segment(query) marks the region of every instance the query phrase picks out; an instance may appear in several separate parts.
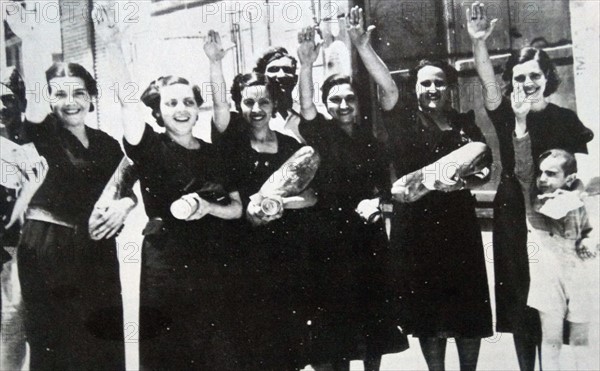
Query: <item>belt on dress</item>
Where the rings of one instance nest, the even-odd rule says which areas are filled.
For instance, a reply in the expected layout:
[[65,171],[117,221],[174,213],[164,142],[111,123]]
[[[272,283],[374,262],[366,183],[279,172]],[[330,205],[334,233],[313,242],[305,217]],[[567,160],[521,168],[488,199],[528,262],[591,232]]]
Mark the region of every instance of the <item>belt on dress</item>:
[[69,228],[73,229],[77,229],[77,226],[75,224],[63,221],[58,218],[51,213],[45,210],[38,208],[29,208],[26,212],[25,217],[26,219],[40,221],[55,224]]

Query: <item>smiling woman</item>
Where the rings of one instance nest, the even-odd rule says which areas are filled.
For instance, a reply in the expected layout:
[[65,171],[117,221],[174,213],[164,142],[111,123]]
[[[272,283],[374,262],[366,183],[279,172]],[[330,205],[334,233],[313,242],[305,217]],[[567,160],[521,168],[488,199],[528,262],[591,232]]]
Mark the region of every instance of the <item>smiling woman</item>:
[[[51,113],[47,114],[48,106],[42,102],[29,102],[27,115],[33,121],[26,123],[27,133],[39,153],[47,159],[49,168],[46,178],[30,201],[19,247],[19,274],[26,313],[26,331],[31,350],[30,369],[124,369],[123,313],[117,254],[114,238],[92,238],[88,233],[88,221],[106,185],[123,157],[118,142],[103,132],[87,127],[85,121],[88,112],[94,110],[90,99],[97,94],[96,82],[82,66],[74,63],[57,63],[45,72],[49,88]],[[36,117],[44,119],[34,124]]]
[[[512,53],[506,64],[502,78],[506,84],[504,97],[495,100],[484,89],[484,105],[498,137],[502,164],[502,174],[494,201],[493,233],[497,332],[512,332],[521,369],[534,369],[537,347],[543,354],[554,347],[553,345],[541,346],[542,332],[540,318],[536,310],[527,305],[530,281],[530,274],[525,205],[521,187],[515,175],[516,156],[513,138],[526,138],[531,141],[531,156],[536,160],[544,151],[555,148],[562,149],[572,153],[587,153],[587,143],[593,139],[593,133],[579,119],[575,112],[549,102],[549,98],[558,88],[559,80],[555,66],[545,51],[537,48],[527,47]],[[468,23],[469,36],[472,40],[477,72],[484,87],[496,87],[496,81],[487,46],[487,39],[493,32],[496,22],[487,18],[482,10],[483,4],[475,2],[472,7],[473,17]],[[552,364],[552,358],[543,361],[550,368],[558,368],[558,364]]]

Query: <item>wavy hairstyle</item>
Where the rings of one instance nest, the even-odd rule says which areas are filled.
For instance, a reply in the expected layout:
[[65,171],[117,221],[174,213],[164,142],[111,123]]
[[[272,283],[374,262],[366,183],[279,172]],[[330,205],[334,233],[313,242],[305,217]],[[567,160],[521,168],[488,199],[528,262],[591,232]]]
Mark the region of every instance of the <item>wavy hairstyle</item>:
[[[84,86],[90,96],[94,97],[98,97],[98,89],[96,80],[92,76],[84,67],[77,63],[55,62],[45,73],[48,86],[48,91],[51,92],[51,87],[50,80],[59,77],[77,77],[82,79],[84,83]],[[91,102],[89,112],[94,111],[94,106]]]
[[267,50],[257,61],[253,71],[258,73],[265,74],[268,64],[275,60],[277,60],[286,57],[292,61],[292,65],[295,70],[297,67],[297,60],[287,52],[289,51],[283,47],[274,47]]
[[323,86],[321,87],[322,97],[322,101],[327,107],[327,98],[331,90],[336,86],[345,84],[349,84],[355,93],[358,93],[358,88],[351,77],[347,75],[343,74],[336,73],[331,75],[323,82]]
[[163,87],[180,84],[191,86],[194,98],[199,108],[204,102],[200,88],[196,85],[192,85],[186,78],[170,75],[169,75],[160,77],[156,80],[152,81],[143,93],[140,100],[147,106],[152,109],[152,114],[159,126],[164,127],[164,122],[160,114],[160,98],[161,96],[160,91]]
[[517,65],[533,60],[537,61],[547,80],[546,86],[543,93],[544,97],[548,97],[555,92],[560,84],[560,78],[554,64],[548,55],[544,50],[532,47],[524,47],[518,51],[514,51],[509,58],[507,62],[503,73],[502,78],[505,83],[504,92],[505,96],[510,97],[510,95],[513,91],[512,78],[513,80],[513,68]]
[[241,114],[242,91],[247,88],[253,86],[265,86],[268,93],[273,101],[275,108],[273,111],[272,117],[276,116],[278,104],[282,99],[282,91],[278,83],[272,79],[267,78],[264,74],[254,72],[250,73],[237,75],[234,79],[230,92],[237,111]]

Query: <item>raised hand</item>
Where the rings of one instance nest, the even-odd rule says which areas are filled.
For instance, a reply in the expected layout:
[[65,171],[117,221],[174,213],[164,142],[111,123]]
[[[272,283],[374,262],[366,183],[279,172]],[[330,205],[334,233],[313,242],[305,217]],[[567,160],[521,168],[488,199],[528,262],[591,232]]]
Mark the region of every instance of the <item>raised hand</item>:
[[210,61],[216,62],[222,60],[226,54],[228,50],[223,48],[220,35],[217,31],[209,30],[208,35],[205,42],[204,47],[205,54],[206,54]]
[[93,21],[96,34],[105,44],[114,43],[119,43],[121,40],[121,30],[119,26],[118,21],[115,17],[109,15],[108,9],[115,9],[114,1],[98,1],[94,3],[91,17]]
[[346,16],[346,29],[353,45],[357,47],[366,45],[370,43],[370,36],[375,27],[374,25],[370,25],[365,32],[364,26],[364,22],[363,9],[355,5]]
[[40,11],[40,3],[32,1],[22,1],[3,4],[2,8],[5,13],[4,17],[13,33],[25,42],[31,42],[36,41],[40,42],[45,39],[46,26],[45,24],[47,17],[32,14]]
[[472,4],[471,8],[467,7],[466,11],[467,27],[469,35],[473,40],[486,40],[493,31],[498,20],[499,19],[493,19],[489,22],[487,18],[484,11],[484,4],[480,2],[476,2]]
[[522,84],[515,84],[513,92],[511,94],[511,105],[514,113],[517,119],[523,119],[527,116],[531,109],[532,103],[527,98],[523,88]]
[[298,59],[302,65],[311,65],[317,60],[322,43],[317,44],[315,41],[316,28],[312,26],[308,26],[301,30],[298,34],[298,41],[299,45],[297,51]]

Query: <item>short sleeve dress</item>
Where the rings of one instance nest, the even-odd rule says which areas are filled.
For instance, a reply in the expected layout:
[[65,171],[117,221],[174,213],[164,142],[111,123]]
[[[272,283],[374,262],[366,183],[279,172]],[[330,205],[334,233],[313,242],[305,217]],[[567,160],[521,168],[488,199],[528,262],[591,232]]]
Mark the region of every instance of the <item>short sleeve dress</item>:
[[[455,337],[480,338],[492,335],[492,317],[480,227],[475,214],[475,198],[468,189],[448,193],[433,191],[413,203],[395,203],[391,234],[391,245],[397,255],[395,261],[398,266],[397,286],[403,329],[417,337]],[[453,111],[449,112],[451,130],[444,131],[416,110],[404,109],[397,115],[398,121],[388,123],[391,157],[398,177],[408,174],[434,162],[471,141],[486,142],[475,122],[473,111],[463,114]]]
[[312,184],[318,198],[315,209],[312,239],[308,239],[312,281],[311,344],[311,362],[318,363],[365,358],[365,350],[372,355],[399,352],[407,349],[408,345],[405,335],[398,331],[394,316],[386,305],[390,294],[385,266],[388,258],[388,243],[383,220],[371,224],[365,223],[355,211],[360,201],[380,196],[386,198],[391,188],[386,158],[382,147],[367,129],[368,125],[357,127],[351,137],[335,123],[319,114],[311,121],[303,120],[300,124],[300,133],[307,143],[315,148],[321,157],[321,164]]
[[[87,148],[68,130],[62,126],[56,116],[50,114],[41,124],[26,123],[29,137],[38,151],[48,161],[48,172],[44,182],[31,200],[18,249],[18,265],[22,296],[25,309],[25,326],[30,349],[30,369],[93,370],[125,370],[125,352],[123,334],[123,317],[119,266],[115,238],[96,241],[89,239],[88,220],[95,204],[123,157],[118,142],[102,131],[84,127],[90,144]],[[33,210],[49,215],[54,222],[40,220],[29,213]]]
[[146,213],[150,219],[144,231],[140,291],[140,366],[149,369],[234,369],[236,357],[229,340],[229,314],[226,300],[230,294],[226,289],[226,283],[231,270],[231,255],[235,246],[228,229],[231,222],[208,215],[196,221],[183,221],[175,219],[170,212],[170,204],[183,195],[197,191],[208,183],[219,184],[228,192],[235,191],[235,187],[228,179],[226,170],[219,154],[214,146],[199,140],[200,149],[186,149],[170,139],[166,133],[157,133],[147,124],[141,140],[136,146],[125,142],[125,150],[138,170]]
[[235,321],[238,337],[236,341],[243,356],[243,363],[239,366],[244,369],[279,370],[302,368],[307,364],[305,360],[306,330],[307,279],[306,252],[307,225],[310,221],[311,209],[285,210],[281,218],[262,226],[252,226],[244,217],[251,196],[259,191],[261,187],[301,146],[294,138],[275,132],[278,149],[276,153],[261,153],[252,148],[250,132],[244,119],[236,112],[231,112],[231,118],[226,130],[220,134],[213,124],[213,141],[220,149],[230,168],[234,168],[238,178],[239,190],[245,212],[237,229],[239,249],[231,284],[236,287],[233,306],[238,308],[238,316]]
[[[527,234],[525,205],[520,185],[514,173],[515,161],[515,154],[513,146],[513,135],[515,127],[515,117],[509,100],[505,98],[496,110],[487,113],[495,128],[499,142],[502,167],[501,178],[494,201],[493,235],[497,331],[514,333],[540,340],[541,330],[538,313],[527,305],[530,278],[529,273],[529,252],[527,248]],[[530,112],[527,117],[527,127],[531,140],[531,149],[534,163],[544,151],[555,148],[563,149],[573,153],[587,153],[587,143],[593,139],[593,132],[585,127],[574,112],[550,103],[544,110],[537,112]]]

